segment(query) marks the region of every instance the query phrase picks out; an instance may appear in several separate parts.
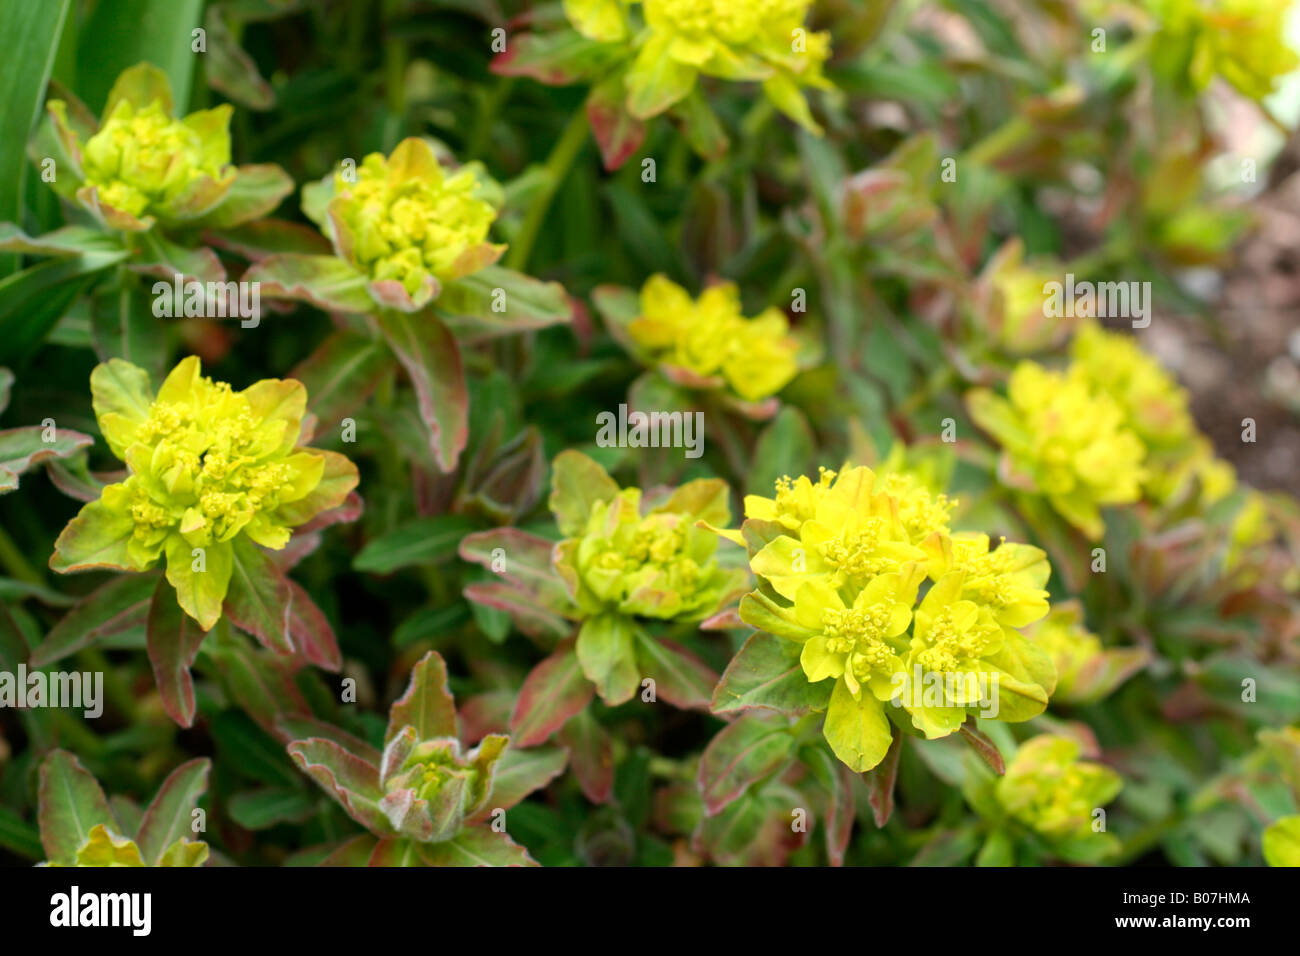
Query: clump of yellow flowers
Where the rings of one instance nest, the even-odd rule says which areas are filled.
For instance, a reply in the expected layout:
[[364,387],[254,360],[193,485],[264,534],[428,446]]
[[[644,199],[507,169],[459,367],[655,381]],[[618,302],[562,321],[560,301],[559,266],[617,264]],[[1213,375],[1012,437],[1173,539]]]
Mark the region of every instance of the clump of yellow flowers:
[[759,401],[780,391],[797,374],[799,345],[791,334],[785,313],[772,306],[753,318],[743,316],[738,287],[730,282],[710,286],[694,301],[686,290],[662,275],[654,275],[645,283],[640,294],[640,315],[627,325],[627,334],[648,361],[683,371],[698,385],[725,384],[745,401]]
[[485,242],[497,213],[493,206],[481,197],[481,186],[472,168],[463,168],[448,176],[428,143],[411,137],[400,144],[388,158],[377,152],[366,156],[355,173],[336,172],[330,211],[340,245],[350,260],[377,281],[397,280],[412,297],[432,279],[441,283],[460,278],[496,261],[505,247]]
[[1093,321],[1084,321],[1071,345],[1071,362],[1064,371],[1054,371],[1029,361],[1022,361],[1011,374],[1005,399],[982,387],[966,393],[967,407],[977,424],[996,439],[1003,448],[1002,478],[1011,484],[1043,495],[1062,517],[1094,540],[1106,530],[1100,511],[1103,506],[1131,504],[1144,499],[1162,506],[1194,498],[1202,509],[1226,497],[1237,486],[1232,466],[1215,457],[1209,441],[1199,433],[1189,411],[1187,393],[1156,361],[1140,349],[1130,337],[1104,330]]
[[1152,39],[1156,64],[1198,91],[1204,89],[1215,76],[1220,76],[1245,96],[1259,101],[1272,93],[1279,79],[1300,66],[1300,58],[1286,43],[1286,19],[1293,5],[1286,0],[1143,0],[1157,22]]
[[1050,658],[1017,630],[1047,613],[1049,564],[1040,548],[949,530],[950,502],[904,474],[877,475],[867,467],[847,467],[839,472],[822,469],[815,481],[806,476],[779,479],[774,497],[747,496],[742,536],[728,535],[747,544],[759,588],[742,598],[739,616],[751,626],[802,645],[798,660],[809,682],[834,681],[822,730],[834,753],[854,771],[870,770],[883,759],[892,741],[891,721],[935,739],[955,732],[972,712],[1003,721],[1023,721],[1043,712],[1057,679]]
[[1080,760],[1081,746],[1076,740],[1065,736],[1041,735],[1022,743],[995,788],[996,799],[1012,817],[1052,840],[1092,838],[1104,843],[1107,837],[1096,812],[1117,796],[1124,782],[1116,772],[1102,765]]
[[60,100],[51,100],[48,107],[59,137],[71,156],[79,186],[75,197],[115,229],[147,230],[156,219],[168,225],[193,220],[211,211],[224,198],[239,174],[231,164],[229,125],[232,108],[225,104],[177,119],[173,115],[172,95],[165,75],[155,67],[142,63],[123,72],[109,94],[102,126],[85,137],[69,119],[67,104]]
[[802,87],[830,87],[821,70],[830,53],[830,34],[809,31],[803,26],[813,0],[644,0],[638,4],[626,0],[564,0],[565,13],[575,29],[589,40],[626,46],[631,62],[625,77],[627,111],[635,118],[645,119],[662,113],[691,95],[701,75],[729,80],[761,82],[764,95],[780,110],[810,130],[820,131],[802,94]]
[[554,549],[553,562],[582,621],[575,649],[583,671],[609,705],[630,699],[647,670],[646,655],[654,650],[654,641],[638,619],[685,622],[700,622],[743,591],[748,576],[743,568],[724,566],[717,558],[718,539],[705,525],[725,525],[730,519],[727,484],[720,479],[700,479],[686,483],[645,511],[639,488],[620,488],[596,461],[571,449],[556,456],[550,504],[564,538]]
[[294,527],[341,503],[357,482],[356,466],[337,453],[299,447],[307,397],[303,384],[293,380],[262,380],[241,391],[201,375],[199,358],[191,356],[178,363],[154,395],[146,371],[118,358],[96,367],[91,376],[93,407],[103,435],[113,453],[128,465],[128,478],[103,488],[100,498],[85,505],[57,539],[50,567],[62,572],[107,568],[139,572],[165,561],[167,579],[175,589],[181,608],[207,631],[220,617],[239,549],[254,544],[277,550],[285,547]]

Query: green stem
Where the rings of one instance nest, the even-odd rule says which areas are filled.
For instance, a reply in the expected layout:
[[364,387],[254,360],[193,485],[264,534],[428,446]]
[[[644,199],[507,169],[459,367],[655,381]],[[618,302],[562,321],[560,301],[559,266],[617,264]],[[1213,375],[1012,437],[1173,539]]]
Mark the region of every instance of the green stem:
[[508,268],[524,271],[541,228],[554,197],[586,140],[588,124],[585,108],[580,107],[573,115],[559,138],[554,145],[545,165],[546,179],[542,189],[534,199],[526,215],[525,219],[506,256],[505,264]]
[[43,576],[35,569],[31,565],[6,531],[0,526],[0,564],[14,579],[41,586],[44,582]]

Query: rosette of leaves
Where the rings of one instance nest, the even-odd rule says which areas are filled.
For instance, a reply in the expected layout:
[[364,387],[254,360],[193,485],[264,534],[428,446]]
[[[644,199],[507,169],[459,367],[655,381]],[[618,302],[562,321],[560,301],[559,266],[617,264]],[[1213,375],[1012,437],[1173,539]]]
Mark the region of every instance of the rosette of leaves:
[[656,495],[644,510],[640,488],[622,489],[596,461],[572,449],[555,458],[549,504],[563,539],[557,543],[511,527],[468,535],[461,544],[461,557],[496,572],[502,580],[466,586],[467,599],[507,611],[522,632],[554,644],[555,652],[537,665],[525,680],[511,718],[511,733],[523,747],[544,741],[584,709],[596,693],[611,707],[630,700],[647,679],[654,682],[655,695],[681,708],[706,708],[717,676],[673,637],[687,634],[742,592],[749,577],[743,568],[726,566],[717,556],[717,538],[701,524],[726,524],[730,516],[727,485],[719,479],[699,479]]
[[870,771],[886,759],[899,732],[937,738],[959,731],[974,743],[967,718],[985,712],[997,693],[996,720],[1025,721],[1043,712],[1057,679],[1050,659],[1018,630],[1049,611],[1045,584],[1050,570],[1041,549],[1006,541],[990,550],[988,536],[950,533],[947,510],[920,481],[907,482],[898,474],[878,477],[866,467],[849,467],[838,474],[823,469],[818,480],[781,478],[774,498],[746,497],[746,519],[739,532],[724,533],[746,547],[759,586],[740,600],[739,619],[758,630],[733,659],[713,695],[713,712],[725,714],[757,708],[795,715],[824,712],[823,735],[837,757],[855,771]]
[[391,707],[382,750],[331,726],[306,722],[313,735],[290,741],[288,751],[293,760],[358,823],[370,831],[314,854],[318,865],[419,866],[536,865],[525,848],[515,843],[504,830],[505,811],[563,770],[564,754],[557,750],[509,751],[509,737],[488,733],[473,750],[463,749],[454,699],[448,690],[446,665],[440,655],[431,651],[414,666],[406,692]]
[[696,299],[664,275],[652,275],[639,294],[616,286],[602,286],[593,291],[593,300],[613,338],[649,370],[629,387],[629,403],[639,408],[679,407],[700,400],[755,421],[770,419],[781,407],[776,395],[799,373],[819,361],[820,349],[811,338],[792,333],[785,313],[772,306],[753,318],[743,316],[738,287],[730,282],[712,284]]
[[1065,735],[1041,734],[1022,742],[1006,765],[1005,774],[998,778],[981,762],[968,759],[962,789],[967,800],[991,826],[976,861],[980,865],[1040,865],[1051,858],[1077,863],[1102,863],[1119,849],[1119,840],[1106,829],[1104,807],[1122,790],[1123,779],[1111,768],[1084,759],[1080,740]]
[[128,799],[117,797],[110,803],[95,777],[71,753],[56,749],[47,755],[40,768],[38,816],[41,842],[47,854],[46,866],[143,867],[191,867],[204,865],[210,855],[207,843],[192,838],[199,833],[197,803],[206,791],[210,763],[205,757],[187,762],[170,773],[144,811]]
[[[96,367],[90,378],[94,410],[108,447],[128,465],[122,480],[103,485],[88,471],[75,489],[88,502],[57,539],[50,566],[61,573],[108,569],[136,573],[104,584],[72,609],[32,654],[32,666],[45,666],[134,621],[146,620],[149,655],[165,708],[178,723],[187,726],[194,720],[195,700],[189,669],[207,632],[222,618],[255,636],[265,647],[336,671],[341,664],[337,641],[324,614],[285,571],[301,552],[288,546],[335,522],[353,520],[360,514],[356,468],[343,454],[305,447],[313,426],[306,420],[306,389],[294,380],[261,380],[241,392],[202,376],[197,356],[179,362],[155,393],[146,371],[118,358]],[[287,553],[283,567],[263,549]],[[166,573],[153,571],[161,561]]]
[[[143,62],[124,71],[112,87],[100,122],[68,92],[48,103],[49,120],[39,128],[28,152],[56,193],[75,208],[75,223],[37,237],[28,237],[17,224],[0,223],[0,250],[49,259],[24,271],[12,289],[14,303],[33,297],[32,316],[0,344],[0,355],[26,356],[89,284],[95,284],[92,308],[94,342],[102,357],[121,355],[130,342],[137,362],[148,356],[151,365],[162,366],[162,337],[138,275],[154,276],[172,284],[177,276],[205,284],[204,301],[214,314],[227,315],[229,303],[207,302],[207,283],[225,283],[226,269],[209,244],[222,244],[225,236],[271,212],[294,187],[286,173],[274,164],[232,166],[228,104],[177,118],[168,79],[160,69]],[[102,282],[104,271],[118,266],[116,282]]]
[[587,84],[591,87],[585,109],[608,170],[620,167],[639,147],[645,137],[647,121],[666,113],[681,126],[694,150],[713,158],[728,149],[727,135],[700,88],[704,77],[760,84],[765,99],[807,130],[821,132],[803,93],[804,88],[833,89],[821,71],[830,54],[830,33],[809,31],[804,24],[812,0],[564,0],[563,9],[568,22],[557,29],[514,37],[492,63],[493,72],[509,76],[526,76],[549,85]]
[[282,252],[261,257],[244,278],[261,284],[262,295],[299,300],[335,314],[350,334],[348,359],[365,349],[377,337],[408,372],[440,468],[451,472],[467,442],[467,389],[461,348],[498,337],[570,321],[572,310],[563,288],[494,264],[506,247],[486,239],[504,195],[477,163],[452,171],[450,155],[424,139],[403,139],[388,157],[371,153],[354,169],[343,166],[320,182],[303,188],[303,209],[330,243],[332,254],[302,251]]

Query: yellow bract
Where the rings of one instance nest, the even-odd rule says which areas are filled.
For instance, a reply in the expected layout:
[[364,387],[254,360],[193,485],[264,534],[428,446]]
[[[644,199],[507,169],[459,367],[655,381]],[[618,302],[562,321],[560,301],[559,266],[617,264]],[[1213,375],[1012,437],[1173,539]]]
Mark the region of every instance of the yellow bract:
[[441,283],[463,277],[494,262],[505,248],[485,242],[497,210],[480,196],[481,186],[473,170],[466,167],[448,176],[429,145],[416,137],[401,142],[388,159],[378,153],[369,154],[354,172],[339,171],[334,178],[334,197],[329,207],[341,253],[375,280],[396,280],[412,297],[431,277]]
[[750,320],[742,315],[738,288],[731,282],[708,287],[695,301],[685,290],[660,274],[648,279],[640,295],[641,315],[629,324],[628,333],[652,360],[680,368],[702,378],[721,377],[741,398],[755,402],[778,392],[796,375],[798,345],[781,310],[771,307]]

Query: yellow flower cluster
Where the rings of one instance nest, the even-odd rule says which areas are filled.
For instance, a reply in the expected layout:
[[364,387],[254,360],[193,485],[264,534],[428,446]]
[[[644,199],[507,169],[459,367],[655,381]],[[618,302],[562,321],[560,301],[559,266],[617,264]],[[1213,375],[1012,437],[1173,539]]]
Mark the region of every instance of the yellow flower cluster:
[[796,374],[798,346],[782,310],[772,307],[750,320],[742,315],[739,291],[733,282],[710,286],[694,302],[685,290],[662,275],[654,275],[647,281],[640,294],[640,315],[628,325],[628,334],[652,361],[680,368],[701,379],[720,377],[737,395],[748,401],[757,401],[779,392]]

